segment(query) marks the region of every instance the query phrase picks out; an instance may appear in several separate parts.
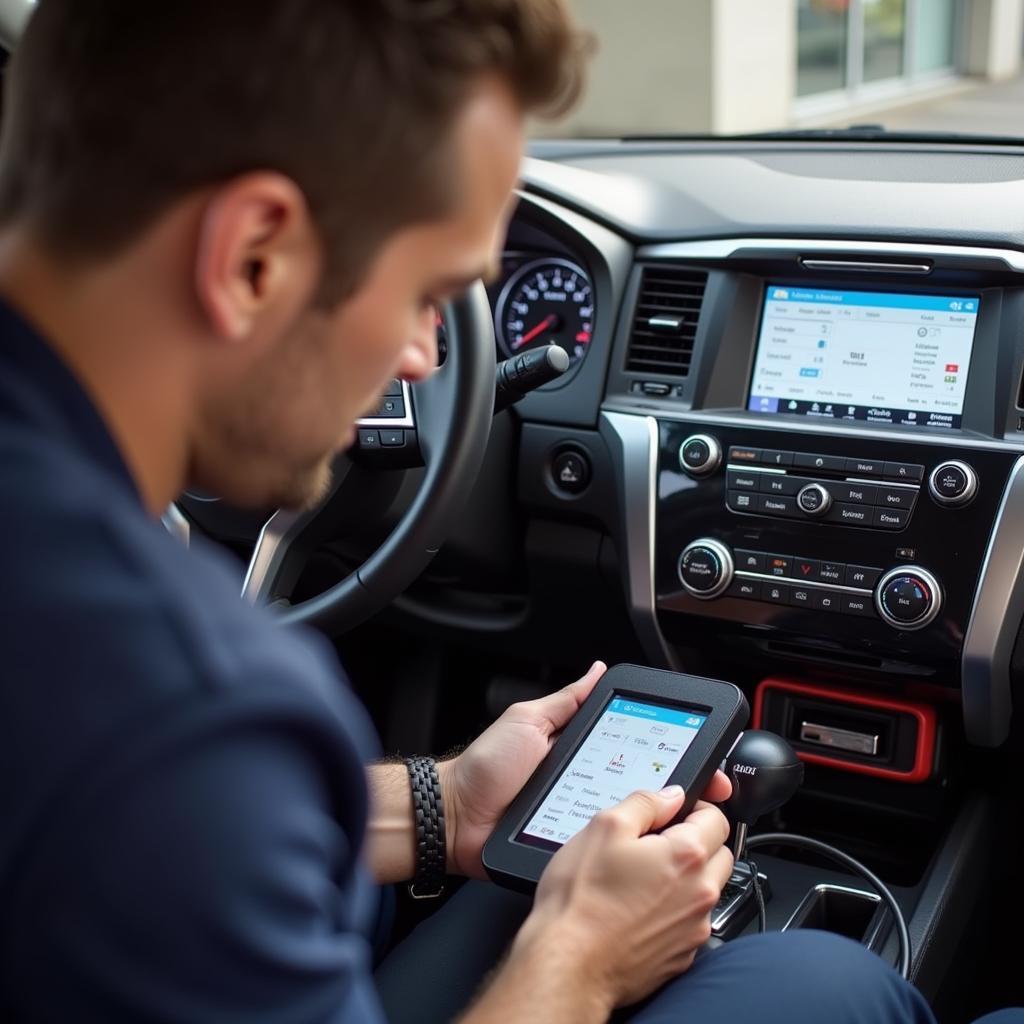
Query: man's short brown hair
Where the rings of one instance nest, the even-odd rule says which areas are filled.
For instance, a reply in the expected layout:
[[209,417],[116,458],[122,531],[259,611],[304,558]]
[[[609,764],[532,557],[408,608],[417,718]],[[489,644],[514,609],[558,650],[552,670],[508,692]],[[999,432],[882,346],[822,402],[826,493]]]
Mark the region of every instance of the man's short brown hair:
[[139,234],[170,204],[191,191],[255,170],[276,170],[289,176],[304,192],[325,251],[324,300],[334,302],[352,291],[380,243],[401,225],[441,216],[453,199],[450,128],[476,82],[494,72],[509,82],[525,113],[554,114],[566,109],[579,93],[585,43],[568,18],[563,0],[174,0],[165,4],[126,0],[41,0],[8,72],[0,162],[0,224],[23,222],[60,258],[82,261],[114,254]]

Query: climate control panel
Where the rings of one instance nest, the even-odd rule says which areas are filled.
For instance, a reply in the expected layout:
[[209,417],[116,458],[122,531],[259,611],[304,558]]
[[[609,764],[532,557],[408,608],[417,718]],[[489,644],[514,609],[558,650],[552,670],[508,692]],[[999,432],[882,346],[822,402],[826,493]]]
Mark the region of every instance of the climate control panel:
[[813,430],[701,419],[698,415],[660,422],[655,525],[655,600],[660,628],[670,643],[748,654],[754,669],[766,646],[844,666],[928,678],[945,685],[958,685],[963,641],[971,616],[980,572],[1016,453],[993,443],[916,435],[903,440],[893,432]]

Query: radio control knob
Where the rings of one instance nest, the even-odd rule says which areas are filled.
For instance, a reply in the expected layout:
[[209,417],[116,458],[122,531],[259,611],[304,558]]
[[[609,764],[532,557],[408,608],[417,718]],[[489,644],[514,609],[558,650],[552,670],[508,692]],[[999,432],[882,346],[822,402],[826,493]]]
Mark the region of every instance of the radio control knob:
[[717,597],[727,589],[732,581],[734,572],[734,564],[731,552],[724,544],[712,539],[703,538],[692,542],[683,551],[678,562],[678,574],[684,589],[693,597],[705,600]]
[[882,576],[875,589],[875,606],[881,618],[895,628],[906,631],[922,629],[935,619],[942,607],[943,597],[941,586],[935,577],[926,570],[916,566],[902,566],[893,569]]
[[949,460],[937,466],[929,476],[928,485],[932,498],[937,504],[948,507],[962,507],[972,501],[978,489],[978,477],[973,468],[964,462],[957,460]]
[[722,447],[715,437],[705,434],[697,434],[687,437],[680,446],[678,455],[680,467],[686,473],[694,477],[707,476],[715,472],[722,462]]
[[816,483],[811,483],[802,488],[797,494],[796,503],[799,509],[807,515],[813,517],[820,517],[825,515],[831,507],[833,499],[830,493],[823,485]]

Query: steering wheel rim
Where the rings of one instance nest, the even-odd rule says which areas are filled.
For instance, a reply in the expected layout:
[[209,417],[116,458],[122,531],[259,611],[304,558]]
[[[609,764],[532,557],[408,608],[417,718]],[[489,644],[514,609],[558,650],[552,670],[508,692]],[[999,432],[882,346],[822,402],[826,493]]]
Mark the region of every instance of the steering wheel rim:
[[[417,435],[427,469],[416,496],[384,542],[359,568],[318,596],[280,610],[283,622],[309,624],[334,634],[346,632],[386,606],[421,574],[447,538],[483,463],[493,415],[496,359],[491,310],[483,284],[478,282],[444,311],[448,340],[446,361],[431,377],[411,387]],[[322,517],[347,477],[348,467],[340,469],[328,498],[314,509],[302,512],[278,511],[264,526],[252,555],[242,594],[253,602],[272,604],[288,596],[283,593],[297,577],[312,539],[323,535]]]

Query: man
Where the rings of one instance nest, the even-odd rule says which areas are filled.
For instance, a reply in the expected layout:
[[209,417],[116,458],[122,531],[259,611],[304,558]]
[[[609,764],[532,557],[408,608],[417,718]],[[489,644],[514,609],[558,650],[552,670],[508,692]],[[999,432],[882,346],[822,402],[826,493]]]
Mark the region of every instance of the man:
[[[213,554],[182,551],[157,524],[160,513],[188,482],[250,505],[302,505],[324,491],[333,455],[352,441],[354,424],[393,375],[419,381],[435,366],[434,309],[490,268],[500,245],[522,149],[524,115],[562,107],[578,92],[582,46],[558,0],[181,0],[167,5],[121,0],[41,0],[15,59],[7,89],[0,167],[0,406],[2,618],[0,989],[8,1016],[45,1021],[380,1021],[366,934],[375,909],[365,867],[381,882],[412,878],[417,862],[410,778],[402,765],[364,767],[376,752],[371,728],[323,643],[239,602],[234,577]],[[709,803],[661,835],[648,835],[673,817],[682,793],[636,794],[596,820],[555,857],[503,964],[464,1020],[600,1021],[690,968],[731,865],[724,817]],[[775,998],[780,1014],[806,1003],[835,1020],[928,1019],[921,998],[854,945],[811,935],[786,947],[767,941],[711,954],[643,1011],[647,1020],[682,1007],[702,1022],[766,1006],[763,992],[739,984],[757,948],[768,977],[794,954],[806,970],[794,995]],[[600,676],[601,667],[544,700],[513,707],[459,758],[438,766],[450,871],[480,877],[480,848],[497,819]],[[413,1019],[430,1019],[430,989],[447,986],[442,974],[404,994]],[[821,964],[847,973],[843,984],[826,980]],[[708,797],[722,799],[728,784],[718,778]]]

